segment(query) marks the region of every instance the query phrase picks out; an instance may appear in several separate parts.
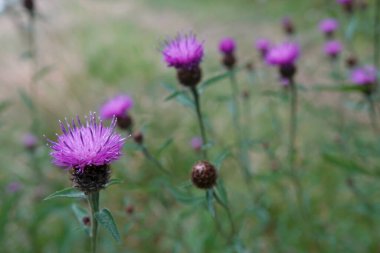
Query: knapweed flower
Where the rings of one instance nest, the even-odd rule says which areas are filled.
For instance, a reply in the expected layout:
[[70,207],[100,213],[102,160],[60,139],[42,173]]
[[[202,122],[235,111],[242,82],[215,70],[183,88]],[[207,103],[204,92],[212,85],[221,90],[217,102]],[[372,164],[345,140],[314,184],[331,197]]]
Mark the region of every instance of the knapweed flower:
[[217,177],[217,172],[214,166],[210,163],[206,161],[199,161],[194,165],[192,169],[191,176],[192,181],[195,186],[201,189],[209,189],[213,187],[216,183]]
[[236,62],[236,59],[234,53],[236,47],[236,43],[235,42],[232,38],[225,38],[221,40],[219,44],[219,49],[220,51],[223,55],[222,64],[228,69],[232,69],[234,66]]
[[295,27],[293,22],[291,18],[289,17],[284,17],[281,22],[282,26],[283,29],[286,34],[291,35],[295,32]]
[[338,21],[334,19],[330,18],[328,18],[323,20],[319,23],[319,27],[320,31],[326,35],[326,37],[331,38],[334,34],[337,29],[338,29],[339,25]]
[[271,48],[266,57],[267,63],[271,65],[278,66],[280,72],[281,78],[291,80],[296,72],[296,68],[295,64],[300,54],[300,50],[298,44],[290,42],[286,42]]
[[193,137],[191,140],[190,144],[193,149],[194,150],[198,152],[201,150],[203,143],[203,141],[201,137]]
[[35,150],[38,145],[38,138],[34,135],[30,133],[26,133],[22,138],[22,143],[25,148],[26,149],[31,151]]
[[106,102],[103,104],[100,110],[100,115],[102,119],[111,119],[116,116],[118,126],[122,129],[126,129],[130,128],[133,122],[132,117],[128,114],[129,110],[133,107],[133,99],[129,96],[125,94],[119,94]]
[[377,79],[377,72],[375,67],[370,65],[366,65],[368,66],[360,67],[359,67],[355,69],[351,72],[350,78],[353,83],[359,85],[371,85],[376,83]]
[[52,151],[50,154],[53,159],[53,163],[58,166],[68,169],[72,169],[72,179],[75,187],[86,193],[95,192],[105,187],[110,177],[110,163],[120,158],[122,149],[125,139],[115,132],[116,118],[113,118],[110,127],[105,127],[102,122],[98,120],[95,114],[91,113],[86,120],[86,124],[82,124],[78,116],[76,123],[74,119],[70,125],[66,120],[66,126],[61,122],[62,135],[58,135],[57,141],[50,141]]
[[271,47],[271,42],[268,40],[263,38],[259,38],[261,39],[256,40],[255,45],[256,48],[260,53],[263,59],[264,58],[265,58]]
[[341,52],[343,47],[342,48],[342,44],[339,41],[335,40],[331,40],[333,41],[327,41],[324,46],[324,51],[327,56],[333,59],[337,58]]
[[231,38],[227,37],[227,38],[222,39],[219,44],[219,48],[220,52],[225,54],[229,54],[233,53],[236,47],[236,44],[233,38]]
[[186,35],[179,34],[176,38],[166,41],[162,53],[164,60],[169,67],[173,67],[177,69],[177,76],[181,84],[188,86],[194,86],[198,84],[201,79],[201,70],[199,66],[203,58],[204,52],[203,43],[198,41],[195,35],[190,33]]

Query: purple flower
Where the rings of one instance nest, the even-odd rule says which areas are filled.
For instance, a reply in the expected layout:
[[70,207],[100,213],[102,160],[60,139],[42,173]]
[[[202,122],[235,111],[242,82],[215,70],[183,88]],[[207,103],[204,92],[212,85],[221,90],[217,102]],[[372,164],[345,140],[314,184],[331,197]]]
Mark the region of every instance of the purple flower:
[[198,66],[202,60],[204,54],[203,43],[198,41],[195,35],[190,33],[191,34],[184,35],[180,34],[174,39],[166,41],[164,48],[162,51],[163,56],[165,61],[169,67],[174,67],[178,69],[183,69],[181,68],[189,69]]
[[6,187],[7,192],[11,193],[15,193],[21,190],[22,188],[22,184],[20,182],[14,181],[15,182],[10,182]]
[[262,57],[265,57],[268,51],[270,50],[271,46],[271,42],[268,40],[263,38],[259,38],[261,39],[256,40],[255,45],[256,48],[260,53]]
[[236,45],[234,39],[228,37],[221,40],[219,44],[219,49],[221,53],[228,54],[232,54],[234,52]]
[[194,137],[192,138],[190,143],[192,148],[196,151],[200,151],[202,147],[203,143],[203,142],[202,138],[198,137]]
[[86,123],[83,126],[78,116],[76,123],[73,119],[71,125],[66,121],[66,127],[61,121],[60,123],[63,134],[59,135],[56,142],[50,140],[52,152],[49,154],[52,156],[54,164],[61,167],[70,168],[74,168],[83,172],[86,167],[99,166],[107,165],[121,156],[121,152],[125,139],[115,132],[116,118],[113,118],[110,127],[104,127],[102,121],[98,121],[95,114],[91,113],[86,119]]
[[102,119],[111,119],[115,116],[118,117],[122,117],[126,115],[129,110],[133,107],[133,99],[129,96],[125,94],[120,94],[109,100],[105,103],[102,106],[100,110],[100,115]]
[[366,65],[368,66],[360,67],[359,67],[355,69],[351,72],[350,78],[353,83],[359,85],[371,85],[376,83],[377,79],[377,72],[375,67],[370,65]]
[[319,28],[321,32],[325,33],[327,35],[331,35],[338,29],[339,25],[338,21],[334,19],[330,18],[329,18],[322,20],[319,24]]
[[342,45],[339,41],[335,40],[333,40],[325,43],[324,47],[324,51],[326,55],[332,58],[335,58],[341,53],[342,49]]
[[38,138],[34,135],[30,133],[26,133],[22,138],[22,140],[21,140],[24,147],[29,150],[33,150],[37,147],[38,143]]
[[279,66],[294,65],[294,64],[298,58],[300,53],[300,50],[298,44],[290,42],[285,42],[270,49],[266,56],[266,60],[268,64],[273,65]]
[[337,3],[342,5],[346,5],[353,4],[353,0],[337,0]]

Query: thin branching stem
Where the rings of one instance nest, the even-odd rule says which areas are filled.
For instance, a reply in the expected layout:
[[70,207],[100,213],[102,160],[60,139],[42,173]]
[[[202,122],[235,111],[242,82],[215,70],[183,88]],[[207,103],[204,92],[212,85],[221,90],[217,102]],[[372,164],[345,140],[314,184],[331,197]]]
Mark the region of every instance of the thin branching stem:
[[[200,128],[203,145],[207,145],[208,142],[207,139],[204,123],[201,111],[200,100],[200,99],[198,91],[196,87],[191,87],[190,89],[192,93],[194,98],[195,106],[198,122]],[[208,159],[207,150],[204,148],[202,148],[202,158],[207,160]]]

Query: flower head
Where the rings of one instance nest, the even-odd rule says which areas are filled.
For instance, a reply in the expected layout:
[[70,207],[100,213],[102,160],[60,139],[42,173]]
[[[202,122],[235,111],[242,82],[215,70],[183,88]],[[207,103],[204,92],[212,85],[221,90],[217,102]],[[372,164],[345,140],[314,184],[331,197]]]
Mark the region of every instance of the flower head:
[[264,58],[269,50],[270,50],[271,46],[271,42],[268,40],[263,38],[259,38],[261,39],[256,40],[255,45],[256,48],[260,53]]
[[322,20],[319,24],[319,28],[321,32],[325,33],[326,35],[330,35],[332,34],[338,29],[339,25],[338,21],[334,19],[330,18],[329,18]]
[[222,39],[219,44],[219,49],[221,53],[228,54],[232,54],[234,51],[236,47],[236,44],[233,38],[231,38],[227,37],[227,38]]
[[164,48],[162,52],[164,60],[169,67],[174,67],[178,69],[183,69],[181,68],[189,69],[198,66],[202,60],[204,52],[203,43],[198,41],[195,35],[190,33],[191,34],[184,35],[180,34],[175,38],[166,42]]
[[111,119],[115,116],[116,117],[122,117],[126,115],[129,110],[133,107],[133,99],[129,96],[125,94],[120,94],[109,100],[103,104],[100,110],[100,115],[102,119]]
[[343,5],[352,4],[353,2],[353,0],[337,0],[337,3]]
[[342,49],[342,45],[339,41],[333,40],[325,43],[324,47],[324,51],[326,55],[332,58],[335,58],[341,53]]
[[198,161],[197,163],[193,165],[192,169],[191,176],[192,181],[195,186],[201,189],[209,189],[213,187],[216,183],[217,179],[217,173],[216,168],[212,164],[207,161]]
[[286,42],[284,43],[276,46],[272,48],[271,48],[266,57],[266,60],[269,64],[278,66],[293,65],[299,57],[300,51],[298,44],[290,42]]
[[359,67],[355,69],[351,72],[350,78],[353,83],[359,85],[372,85],[376,83],[377,79],[377,72],[375,67],[370,65],[366,65],[368,66],[360,67]]
[[192,138],[190,143],[192,148],[196,151],[200,151],[202,147],[203,143],[203,141],[201,137],[194,137]]
[[116,118],[113,118],[111,125],[108,127],[103,126],[102,121],[98,121],[95,114],[90,113],[89,117],[86,119],[86,123],[82,124],[78,116],[76,121],[78,122],[72,121],[71,126],[66,120],[66,127],[61,121],[60,123],[63,134],[59,135],[56,142],[50,140],[52,152],[49,154],[52,156],[54,164],[61,167],[72,168],[82,172],[87,168],[91,169],[98,166],[106,166],[117,159],[121,156],[121,152],[125,139],[118,134],[114,132],[116,124]]
[[30,133],[26,133],[22,138],[22,140],[21,140],[24,147],[29,150],[33,150],[37,147],[38,143],[38,138],[34,135]]

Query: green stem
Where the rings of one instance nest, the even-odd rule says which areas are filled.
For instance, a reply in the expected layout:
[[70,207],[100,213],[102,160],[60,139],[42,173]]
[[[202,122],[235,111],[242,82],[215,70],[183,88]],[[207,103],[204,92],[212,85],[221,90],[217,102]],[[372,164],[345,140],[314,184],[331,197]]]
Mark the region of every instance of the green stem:
[[168,170],[162,165],[160,161],[155,158],[144,145],[141,144],[140,146],[145,157],[155,165],[160,171],[161,172],[167,175],[169,175],[170,174]]
[[367,98],[369,106],[368,111],[371,124],[372,128],[375,134],[377,132],[378,128],[376,118],[377,118],[376,113],[376,111],[373,99],[371,95],[368,95]]
[[236,228],[232,215],[231,211],[228,205],[229,204],[224,203],[220,198],[214,189],[212,189],[212,193],[215,199],[220,206],[224,208],[227,214],[228,218],[230,222],[231,228],[231,233],[234,237],[236,234]]
[[288,153],[290,169],[294,171],[294,165],[296,158],[296,153],[297,151],[295,145],[296,140],[297,124],[297,105],[298,103],[297,88],[293,80],[290,80],[290,94],[291,98],[290,109],[290,114],[289,139],[289,144]]
[[91,232],[90,236],[91,240],[91,251],[92,253],[96,253],[97,238],[98,224],[97,219],[96,221],[95,215],[98,211],[99,212],[99,191],[90,193],[87,195],[91,213]]
[[379,68],[379,63],[380,53],[379,49],[380,35],[379,31],[380,15],[380,0],[376,0],[375,7],[374,26],[373,42],[374,56],[374,65],[378,71]]
[[[201,113],[200,100],[198,91],[196,87],[191,87],[190,89],[193,95],[196,108],[196,112],[198,120],[198,123],[200,128],[203,145],[205,145],[208,143],[207,140],[206,133],[204,125],[203,118]],[[207,160],[207,150],[203,148],[202,149],[202,158]]]
[[246,183],[249,184],[250,182],[251,176],[249,168],[249,163],[248,154],[246,149],[246,145],[243,145],[242,130],[242,128],[240,122],[240,112],[238,100],[239,93],[235,75],[234,75],[233,71],[231,71],[230,76],[230,80],[232,95],[232,119],[236,137],[236,142],[238,146],[238,154],[240,166],[242,170]]

